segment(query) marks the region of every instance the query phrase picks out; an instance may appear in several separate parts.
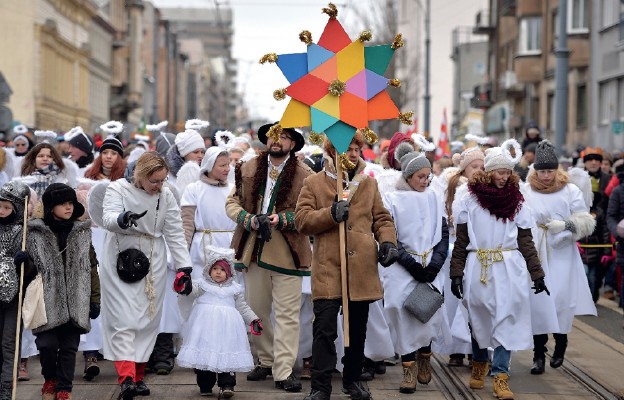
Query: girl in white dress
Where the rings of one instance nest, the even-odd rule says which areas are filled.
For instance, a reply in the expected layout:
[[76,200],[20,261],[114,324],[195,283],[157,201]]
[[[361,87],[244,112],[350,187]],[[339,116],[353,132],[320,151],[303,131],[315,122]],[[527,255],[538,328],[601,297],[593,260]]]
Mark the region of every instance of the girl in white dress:
[[534,168],[528,175],[524,193],[526,202],[537,224],[533,231],[542,267],[546,275],[546,282],[552,294],[551,296],[530,296],[531,314],[534,344],[534,363],[530,373],[536,375],[544,373],[546,345],[549,333],[553,333],[555,346],[550,363],[551,367],[558,368],[563,363],[567,342],[567,333],[571,332],[574,315],[596,315],[597,311],[593,302],[580,256],[575,241],[592,233],[596,223],[591,214],[580,189],[570,181],[568,173],[560,169],[554,148],[548,141],[541,141],[537,147]]
[[[519,144],[511,138],[500,147],[488,149],[485,153],[485,172],[476,172],[468,184],[468,192],[454,201],[453,214],[455,221],[456,240],[451,261],[451,291],[458,298],[462,299],[467,310],[473,337],[473,366],[470,387],[474,389],[483,389],[488,368],[488,347],[494,348],[492,367],[494,394],[500,399],[514,399],[508,383],[511,352],[532,348],[531,316],[528,308],[530,280],[534,282],[535,294],[547,291],[544,275],[532,238],[531,229],[534,225],[529,209],[523,204],[524,200],[519,189],[519,177],[512,171],[522,154]],[[517,157],[513,158],[507,147],[512,145]]]
[[424,153],[410,152],[400,158],[402,175],[396,185],[397,190],[387,195],[388,208],[394,219],[399,243],[399,258],[397,262],[385,269],[383,282],[384,290],[384,306],[389,319],[396,352],[400,354],[403,367],[403,379],[399,389],[401,393],[414,393],[417,383],[428,384],[431,379],[431,342],[440,333],[444,323],[444,317],[441,307],[428,322],[422,323],[409,313],[403,305],[404,301],[417,285],[433,283],[446,259],[448,250],[448,230],[442,209],[442,204],[434,191],[428,188],[431,172],[431,165]]
[[[203,269],[202,279],[195,280],[189,297],[195,299],[192,311],[183,329],[183,344],[177,357],[178,364],[183,367],[194,368],[197,376],[197,383],[200,388],[200,395],[211,395],[214,384],[218,383],[222,396],[226,398],[232,397],[236,381],[234,372],[244,372],[252,370],[254,366],[253,359],[250,349],[246,326],[250,325],[251,334],[260,335],[263,328],[261,322],[245,301],[242,287],[235,282],[234,259],[234,251],[230,249],[216,248],[207,248],[206,264]],[[179,273],[174,283],[174,289],[180,293],[185,287],[185,274]]]

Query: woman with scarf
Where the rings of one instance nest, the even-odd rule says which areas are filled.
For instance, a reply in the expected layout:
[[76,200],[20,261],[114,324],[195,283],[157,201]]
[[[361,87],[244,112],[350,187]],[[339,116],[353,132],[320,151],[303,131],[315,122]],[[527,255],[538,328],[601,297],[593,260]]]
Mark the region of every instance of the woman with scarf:
[[33,147],[26,155],[22,161],[21,170],[21,177],[15,178],[26,184],[34,190],[40,199],[49,185],[53,183],[63,183],[73,188],[76,187],[75,177],[69,173],[70,170],[66,167],[65,163],[53,145],[46,142],[42,142]]
[[[494,348],[491,373],[494,377],[494,394],[500,399],[514,399],[508,383],[511,352],[532,348],[531,316],[530,309],[526,305],[529,301],[529,277],[534,283],[535,293],[548,292],[544,280],[544,274],[532,238],[531,229],[534,224],[529,209],[523,205],[524,199],[519,189],[519,177],[513,173],[514,165],[520,160],[522,153],[519,145],[513,138],[499,146],[485,151],[485,172],[476,172],[468,183],[468,193],[456,199],[453,208],[456,236],[451,262],[451,291],[458,298],[462,299],[467,311],[473,339],[473,365],[470,388],[479,389],[484,388],[488,365],[488,347]],[[510,144],[515,149],[515,158],[511,156],[509,149]]]
[[594,230],[596,222],[590,213],[580,189],[570,181],[568,174],[560,169],[554,147],[547,141],[542,141],[537,146],[534,170],[528,173],[525,195],[526,201],[537,224],[533,231],[541,264],[546,274],[546,282],[551,291],[551,296],[530,296],[531,314],[534,344],[534,363],[530,373],[536,375],[544,373],[546,345],[549,333],[554,334],[555,346],[550,363],[551,368],[557,368],[562,365],[567,344],[567,333],[571,332],[574,315],[596,315],[597,311],[592,299],[581,258],[576,245],[577,240],[590,234]]

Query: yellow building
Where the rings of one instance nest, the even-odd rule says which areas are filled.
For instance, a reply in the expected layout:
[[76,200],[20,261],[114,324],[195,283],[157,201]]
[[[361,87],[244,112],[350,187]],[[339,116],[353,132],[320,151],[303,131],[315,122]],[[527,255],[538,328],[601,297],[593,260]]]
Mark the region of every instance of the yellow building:
[[92,0],[1,0],[0,5],[0,48],[2,52],[0,59],[0,69],[14,92],[9,104],[15,119],[40,129],[67,130],[76,125],[89,126],[89,25],[98,8]]

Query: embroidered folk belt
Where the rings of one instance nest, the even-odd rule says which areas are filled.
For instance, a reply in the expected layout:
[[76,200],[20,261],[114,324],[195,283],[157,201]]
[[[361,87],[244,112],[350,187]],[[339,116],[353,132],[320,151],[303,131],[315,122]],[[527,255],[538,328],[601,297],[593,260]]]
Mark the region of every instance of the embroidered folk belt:
[[433,250],[433,248],[421,253],[405,249],[410,254],[421,258],[421,263],[423,267],[426,267],[426,262],[429,255]]
[[513,251],[518,249],[516,248],[503,248],[499,247],[494,249],[482,249],[470,250],[477,253],[477,257],[481,264],[480,282],[485,285],[487,284],[487,275],[489,267],[493,265],[494,263],[503,261],[503,256],[502,252],[507,251]]

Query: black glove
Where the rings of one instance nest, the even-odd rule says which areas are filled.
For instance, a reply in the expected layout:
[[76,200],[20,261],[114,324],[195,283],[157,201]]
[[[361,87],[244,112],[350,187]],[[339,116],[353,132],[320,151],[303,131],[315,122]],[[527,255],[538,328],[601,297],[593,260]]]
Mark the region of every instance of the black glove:
[[124,213],[120,214],[117,220],[119,227],[123,229],[127,229],[133,226],[137,227],[137,220],[141,218],[147,214],[147,210],[142,213],[138,214],[131,211],[127,211]]
[[179,294],[185,295],[189,295],[192,291],[192,280],[191,276],[192,268],[181,268],[177,270],[179,276],[181,272],[184,275],[180,277],[175,277],[179,285],[184,285],[183,289],[178,291]]
[[424,274],[425,282],[430,283],[432,283],[436,278],[440,270],[434,266],[433,267],[430,263],[424,270]]
[[550,293],[545,283],[545,281],[543,277],[537,279],[533,281],[534,285],[531,289],[534,289],[534,294],[537,294],[545,291],[550,297]]
[[90,305],[89,318],[92,319],[96,319],[100,314],[100,309],[101,311],[100,304],[98,303],[91,302]]
[[393,243],[389,242],[382,242],[379,249],[378,260],[383,267],[387,267],[394,263],[398,258],[399,255],[397,247]]
[[14,258],[14,265],[19,269],[22,263],[26,264],[25,265],[29,262],[29,258],[28,254],[24,251],[20,250],[18,250],[15,255]]
[[271,236],[272,234],[270,221],[267,214],[261,214],[256,216],[256,220],[258,224],[258,228],[257,229],[258,233],[257,238],[262,241],[267,242],[271,241]]
[[397,261],[400,265],[404,267],[407,272],[418,282],[425,282],[424,268],[423,268],[422,264],[418,263],[411,254],[406,251],[401,245],[398,250],[398,257]]
[[344,200],[337,201],[337,194],[331,207],[331,214],[333,219],[338,223],[348,220],[350,203]]
[[451,280],[452,280],[451,285],[451,291],[455,297],[456,297],[461,300],[463,297],[463,277],[452,277]]

